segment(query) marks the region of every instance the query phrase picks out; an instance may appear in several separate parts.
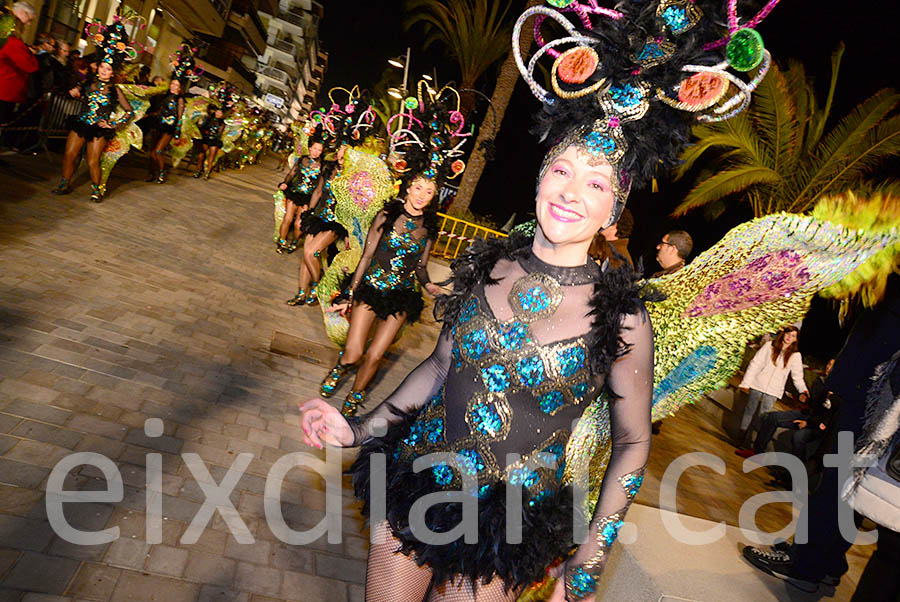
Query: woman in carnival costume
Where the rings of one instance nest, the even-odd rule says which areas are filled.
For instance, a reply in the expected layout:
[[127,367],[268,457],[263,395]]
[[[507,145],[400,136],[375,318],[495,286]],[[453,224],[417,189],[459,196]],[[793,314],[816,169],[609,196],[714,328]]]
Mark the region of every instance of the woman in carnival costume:
[[161,184],[165,182],[165,159],[163,154],[172,140],[180,138],[182,127],[182,121],[186,105],[186,100],[184,96],[190,81],[199,79],[195,72],[196,64],[193,57],[191,48],[187,44],[183,44],[176,52],[173,58],[173,71],[167,92],[161,100],[158,112],[153,116],[149,127],[158,133],[158,137],[150,153],[151,168],[146,181],[150,182],[155,181]]
[[[68,194],[71,190],[70,182],[81,147],[87,145],[86,157],[91,179],[91,201],[101,202],[105,193],[101,168],[101,157],[110,141],[116,136],[116,128],[130,121],[136,115],[124,91],[115,82],[116,72],[126,58],[133,59],[137,52],[128,45],[128,38],[124,26],[117,16],[112,24],[107,26],[96,23],[87,26],[86,31],[97,45],[97,51],[100,57],[96,75],[81,86],[69,90],[71,96],[84,99],[84,109],[80,114],[70,117],[67,123],[69,131],[64,154],[61,181],[52,192],[56,194]],[[114,120],[112,116],[117,108],[121,108],[123,113]],[[91,34],[91,28],[96,28],[97,33]]]
[[[335,137],[334,127],[324,122],[320,123],[311,120],[304,129],[309,137],[308,142],[307,154],[297,159],[278,188],[282,191],[285,199],[285,213],[279,228],[279,237],[276,243],[276,251],[282,253],[286,251],[293,252],[301,235],[300,226],[303,213],[307,211],[313,194],[319,184],[323,163],[323,155],[327,141]],[[291,244],[286,241],[293,225],[296,235],[295,239]]]
[[[394,170],[403,173],[403,196],[387,204],[372,222],[367,235],[362,257],[347,289],[327,310],[344,314],[351,310],[346,344],[337,363],[323,381],[320,392],[323,397],[332,396],[344,375],[355,365],[359,364],[352,388],[345,400],[341,412],[352,417],[366,398],[366,389],[375,375],[381,359],[405,323],[417,321],[425,303],[415,285],[416,279],[430,295],[442,295],[441,288],[430,281],[427,269],[431,248],[439,232],[435,206],[432,201],[445,179],[458,176],[464,169],[460,149],[467,134],[462,132],[463,117],[458,110],[458,95],[455,90],[446,87],[440,94],[423,97],[419,97],[406,100],[410,112],[392,117],[387,126],[396,118],[407,119],[407,125],[391,135],[391,156]],[[376,318],[378,322],[368,348],[366,344]]]
[[230,107],[237,101],[237,92],[231,87],[224,83],[213,89],[213,101],[208,104],[206,114],[197,125],[200,137],[197,141],[200,145],[198,156],[198,168],[194,175],[195,179],[202,177],[208,181],[219,152],[223,147],[223,137],[226,127],[226,116]]
[[[349,420],[321,398],[302,404],[301,426],[310,445],[363,446],[351,471],[357,495],[365,501],[364,514],[374,511],[366,584],[367,601],[433,601],[592,600],[600,595],[600,576],[628,509],[642,483],[650,447],[652,422],[726,382],[739,366],[746,340],[803,315],[812,296],[884,254],[900,251],[896,221],[875,231],[851,230],[813,216],[769,215],[739,227],[681,271],[650,282],[663,294],[640,288],[630,267],[597,266],[587,254],[595,232],[616,222],[634,182],[646,184],[658,166],[672,166],[688,134],[687,114],[703,121],[726,119],[746,108],[771,59],[754,27],[771,10],[774,0],[752,19],[739,26],[735,0],[723,15],[718,2],[675,0],[620,4],[620,10],[605,9],[590,0],[565,3],[566,8],[531,7],[519,19],[515,32],[534,16],[539,53],[527,64],[517,56],[521,72],[543,105],[536,130],[552,144],[539,171],[534,234],[515,232],[507,239],[472,245],[453,265],[453,294],[438,301],[444,326],[434,351],[385,401],[362,419]],[[531,76],[538,58],[553,57],[550,91]],[[553,42],[542,39],[541,21],[554,19],[569,35]],[[412,462],[434,451],[443,453],[424,470]],[[572,525],[579,510],[587,522],[586,537]],[[749,83],[728,70],[755,71]]]
[[[311,305],[317,304],[316,287],[322,272],[321,254],[333,243],[339,240],[346,240],[345,248],[349,248],[348,231],[339,221],[335,213],[336,197],[332,185],[342,175],[345,154],[349,147],[359,146],[374,129],[377,119],[375,112],[365,101],[360,101],[356,88],[352,91],[335,88],[328,93],[333,102],[334,119],[338,121],[335,160],[326,164],[316,189],[311,199],[310,208],[303,215],[301,223],[301,233],[306,236],[303,247],[303,256],[298,275],[298,293],[286,303],[293,306],[304,304]],[[346,105],[336,111],[333,94],[339,90],[347,91],[350,97]]]

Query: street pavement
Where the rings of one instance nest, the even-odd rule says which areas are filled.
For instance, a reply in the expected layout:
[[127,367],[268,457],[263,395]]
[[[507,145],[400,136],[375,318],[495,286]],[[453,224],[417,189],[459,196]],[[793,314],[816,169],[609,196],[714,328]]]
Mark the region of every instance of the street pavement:
[[[101,600],[271,600],[362,601],[367,542],[357,505],[344,482],[341,543],[329,543],[324,536],[310,545],[288,545],[273,535],[265,520],[265,479],[274,462],[293,451],[323,454],[301,444],[296,404],[313,396],[338,352],[325,336],[319,307],[290,308],[283,302],[294,294],[299,256],[274,254],[271,194],[282,176],[273,170],[274,161],[216,175],[208,182],[177,172],[164,184],[144,183],[141,162],[128,156],[114,172],[106,201],[91,204],[86,173],[76,176],[74,193],[59,198],[48,193],[58,177],[59,158],[6,156],[0,170],[0,531],[0,601]],[[72,527],[88,532],[117,526],[118,538],[102,545],[75,545],[60,537],[48,522],[45,493],[52,468],[75,452],[94,452],[113,460],[124,482],[122,501],[64,504],[65,518]],[[239,543],[218,511],[193,544],[181,540],[213,485],[184,462],[195,453],[218,484],[241,453],[253,455],[230,497],[254,543]],[[324,480],[309,468],[297,467],[289,472],[281,489],[282,511],[287,525],[299,531],[319,523],[325,512]],[[430,321],[412,326],[392,350],[370,398],[375,405],[431,350],[438,328]],[[161,455],[162,541],[147,543],[147,454]],[[65,477],[66,490],[105,491],[104,473],[92,465],[75,466]],[[162,436],[148,436],[143,428],[149,418],[162,419]],[[273,337],[279,349],[300,349],[300,358],[271,351]],[[354,455],[346,451],[344,467]]]

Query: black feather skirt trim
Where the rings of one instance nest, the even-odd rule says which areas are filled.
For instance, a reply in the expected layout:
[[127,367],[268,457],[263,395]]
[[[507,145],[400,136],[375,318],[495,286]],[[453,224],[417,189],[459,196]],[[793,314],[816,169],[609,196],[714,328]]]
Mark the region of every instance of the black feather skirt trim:
[[[413,473],[411,462],[397,456],[395,451],[408,433],[412,420],[391,428],[386,437],[373,439],[363,445],[357,458],[348,471],[351,476],[356,496],[363,501],[363,514],[369,519],[371,487],[370,463],[373,454],[383,453],[386,460],[386,517],[394,534],[401,543],[400,551],[414,559],[420,566],[427,565],[432,569],[436,583],[440,584],[461,576],[489,581],[496,576],[503,580],[507,589],[515,589],[532,584],[545,577],[547,567],[566,556],[573,548],[573,496],[570,488],[566,487],[532,506],[522,501],[522,543],[508,544],[506,534],[506,488],[496,485],[487,496],[478,500],[478,542],[467,545],[462,538],[445,545],[432,545],[421,542],[413,535],[409,521],[409,512],[414,502],[426,494],[443,491],[435,482],[431,469]],[[432,505],[426,513],[425,524],[433,532],[448,532],[462,521],[462,507],[460,503],[449,502]]]
[[97,125],[88,124],[83,121],[76,115],[67,118],[66,123],[67,128],[80,136],[89,142],[102,137],[108,141],[115,137],[116,132],[115,128],[104,128]]
[[306,194],[295,191],[288,187],[284,192],[285,197],[298,207],[309,205],[311,198],[311,193]]
[[209,147],[222,148],[223,144],[221,138],[211,137],[206,137],[205,136],[196,140],[200,143]]
[[177,124],[165,124],[157,119],[155,124],[153,126],[154,129],[163,134],[174,136],[178,133],[179,129]]
[[328,221],[310,211],[303,215],[301,223],[301,232],[305,235],[315,235],[322,232],[329,231],[334,232],[338,239],[342,239],[346,237],[348,233],[344,227],[338,223]]
[[358,300],[370,306],[378,318],[383,320],[393,315],[406,313],[406,321],[411,323],[418,320],[424,307],[424,302],[419,292],[411,288],[403,288],[389,289],[382,291],[370,285],[366,282],[362,282],[354,293],[354,301]]

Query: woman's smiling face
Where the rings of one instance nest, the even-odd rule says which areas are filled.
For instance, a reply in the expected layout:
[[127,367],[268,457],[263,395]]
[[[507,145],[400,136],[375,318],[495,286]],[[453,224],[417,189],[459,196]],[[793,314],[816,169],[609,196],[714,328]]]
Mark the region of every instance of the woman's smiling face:
[[598,230],[607,225],[614,205],[614,196],[611,183],[615,172],[609,163],[591,165],[586,154],[571,145],[551,163],[540,183],[537,196],[536,209],[537,219],[546,240],[555,245],[589,242]]

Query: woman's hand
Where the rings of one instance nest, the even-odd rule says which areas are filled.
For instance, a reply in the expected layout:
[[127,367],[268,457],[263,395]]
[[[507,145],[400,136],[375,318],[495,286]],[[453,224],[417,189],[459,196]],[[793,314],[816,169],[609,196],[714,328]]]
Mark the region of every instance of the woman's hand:
[[79,98],[81,97],[81,93],[79,87],[75,87],[71,89],[68,92],[71,97],[75,98]]
[[283,182],[279,185],[279,187],[278,188],[283,191],[287,189],[287,184]]
[[304,442],[308,445],[321,449],[324,444],[340,447],[346,447],[352,445],[354,437],[348,422],[341,414],[339,410],[335,408],[322,399],[314,398],[303,404],[298,404],[301,414],[301,425],[304,435]]
[[440,287],[433,283],[429,282],[425,286],[426,291],[433,297],[437,297],[443,295],[444,293]]
[[106,120],[101,120],[98,122],[98,126],[105,129],[111,129],[114,127]]
[[329,312],[338,312],[341,317],[347,318],[349,312],[351,308],[351,303],[347,301],[342,301],[333,304],[324,311]]

